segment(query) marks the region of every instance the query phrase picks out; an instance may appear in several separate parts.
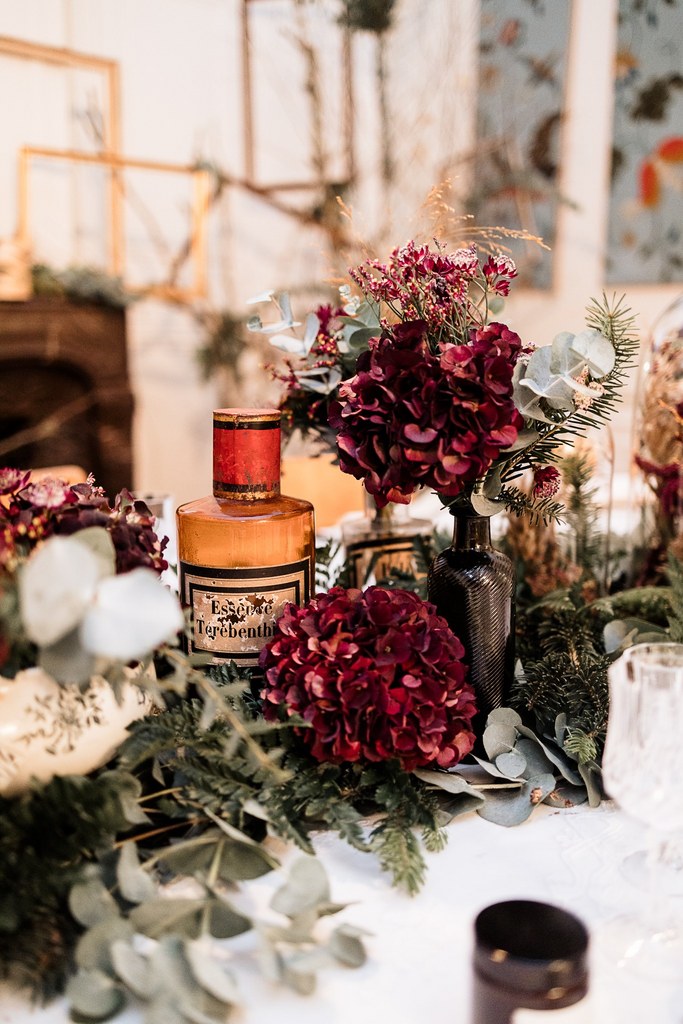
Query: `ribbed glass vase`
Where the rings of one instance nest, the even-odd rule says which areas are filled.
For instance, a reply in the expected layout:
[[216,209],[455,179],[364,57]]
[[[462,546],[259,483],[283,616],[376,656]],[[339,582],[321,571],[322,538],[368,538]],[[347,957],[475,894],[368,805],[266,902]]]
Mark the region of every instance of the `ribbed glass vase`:
[[512,560],[492,546],[489,517],[476,515],[472,510],[464,511],[456,510],[454,514],[454,532],[451,546],[438,554],[431,564],[428,579],[429,599],[463,643],[470,668],[470,680],[475,690],[479,710],[478,723],[481,727],[490,711],[507,703],[513,681],[515,656],[514,649],[515,615],[514,607],[515,571]]

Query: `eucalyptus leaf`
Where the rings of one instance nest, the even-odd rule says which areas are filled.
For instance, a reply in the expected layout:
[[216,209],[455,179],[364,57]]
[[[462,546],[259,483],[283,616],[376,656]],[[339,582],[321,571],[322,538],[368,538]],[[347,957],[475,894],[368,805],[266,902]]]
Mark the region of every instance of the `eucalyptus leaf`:
[[250,930],[252,926],[251,919],[239,913],[226,902],[216,898],[211,904],[208,917],[209,921],[209,932],[216,938],[231,938]]
[[79,938],[75,953],[75,960],[78,966],[86,970],[100,970],[110,973],[114,970],[112,955],[112,945],[118,941],[128,942],[132,939],[134,932],[133,927],[129,921],[120,917],[109,917],[94,925]]
[[224,1003],[233,1004],[239,1002],[239,993],[232,973],[224,960],[215,957],[205,943],[195,941],[185,942],[185,954],[191,970],[199,985],[213,996]]
[[179,1003],[187,999],[196,1001],[197,991],[197,986],[186,955],[184,941],[178,934],[164,936],[156,945],[150,957],[150,961],[156,980],[158,991],[164,991],[174,997]]
[[[220,1001],[214,1000],[207,996],[203,996],[201,1000],[203,1005],[200,1007],[193,1001],[186,1001],[181,1004],[181,1009],[184,1017],[188,1024],[225,1024],[226,1020],[226,1005]],[[211,1002],[212,1006],[208,1008],[211,1012],[207,1012],[206,1002]]]
[[267,928],[267,934],[269,941],[275,942],[298,943],[309,943],[315,941],[313,931],[320,917],[319,910],[317,906],[302,911],[291,917],[286,925],[272,925]]
[[496,767],[504,774],[513,779],[521,777],[527,769],[527,762],[522,752],[516,749],[511,751],[500,754],[495,759]]
[[134,842],[130,841],[122,845],[117,866],[117,879],[120,891],[123,897],[130,902],[138,904],[156,895],[157,888],[154,882],[147,872],[141,867],[138,857],[137,848]]
[[333,966],[336,958],[330,949],[324,946],[315,946],[311,948],[298,951],[286,959],[286,966],[288,973],[292,971],[306,975],[315,973],[321,969]]
[[333,930],[328,945],[330,950],[338,961],[350,967],[361,967],[366,961],[367,955],[358,930],[342,924]]
[[80,969],[69,981],[66,990],[66,995],[74,1012],[82,1017],[95,1022],[108,1020],[117,1013],[124,1006],[125,998],[119,985],[107,975],[100,971],[88,971]]
[[175,843],[162,851],[161,860],[170,870],[178,874],[190,876],[202,871],[208,871],[213,860],[217,843],[221,837],[215,830],[194,838]]
[[187,1019],[181,1007],[177,1003],[172,995],[162,991],[145,1007],[144,1024],[187,1024]]
[[269,854],[261,847],[227,839],[222,839],[221,844],[221,849],[218,872],[220,878],[230,882],[254,879],[269,873],[277,864]]
[[142,794],[142,786],[139,779],[128,772],[117,770],[113,770],[103,773],[102,778],[116,784],[122,812],[125,820],[131,824],[147,824],[150,820],[140,806],[138,802]]
[[497,768],[495,764],[484,759],[480,758],[475,755],[472,755],[475,761],[489,774],[496,778],[510,782],[509,777]]
[[497,500],[493,500],[482,494],[478,494],[472,493],[470,500],[474,510],[478,515],[490,517],[495,515],[505,508],[504,502]]
[[562,776],[568,781],[577,785],[581,785],[581,780],[577,773],[571,766],[567,755],[558,751],[553,751],[551,747],[541,741],[531,730],[524,726],[520,726],[519,731],[523,736],[538,744],[541,748],[546,756],[556,768],[558,768]]
[[433,786],[438,789],[439,810],[437,814],[438,825],[442,827],[448,824],[456,817],[474,810],[483,803],[484,797],[482,793],[473,787],[461,776],[453,772],[442,772],[425,769],[417,769],[412,773],[422,781]]
[[267,941],[267,934],[264,929],[264,941],[258,951],[257,958],[262,975],[269,981],[274,984],[279,983],[282,979],[284,972],[284,963],[281,955],[274,946]]
[[114,575],[116,571],[116,550],[110,532],[101,526],[93,526],[79,530],[72,535],[73,540],[86,546],[96,557],[100,563],[100,571],[102,576]]
[[526,767],[522,774],[527,779],[540,774],[553,774],[555,769],[553,764],[545,754],[540,745],[525,737],[520,737],[517,742],[515,749],[525,758],[526,763]]
[[295,970],[291,970],[285,965],[281,978],[284,983],[300,995],[312,995],[316,988],[316,976],[312,973],[306,973]]
[[523,723],[519,714],[514,709],[507,707],[501,707],[492,710],[488,715],[486,725],[487,727],[496,724],[501,724],[516,728]]
[[462,776],[454,772],[443,772],[426,769],[414,769],[413,774],[420,780],[454,795],[466,794],[466,795],[479,797],[478,791],[471,786]]
[[499,721],[494,721],[485,728],[482,739],[485,751],[490,760],[494,760],[501,754],[510,752],[514,748],[517,738],[517,730],[515,726]]
[[342,323],[351,324],[360,323],[367,327],[376,328],[380,328],[380,309],[379,304],[370,299],[366,299],[361,301],[353,317],[341,317]]
[[534,777],[526,782],[517,790],[504,789],[499,791],[495,789],[487,791],[486,800],[483,806],[476,812],[484,819],[506,827],[514,826],[526,821],[537,805],[554,789],[555,780],[553,775],[546,774]]
[[159,938],[170,933],[195,938],[199,933],[200,918],[207,900],[186,898],[159,898],[138,905],[130,913],[130,919],[135,929],[151,938]]
[[585,803],[588,798],[587,789],[583,786],[576,786],[561,780],[556,785],[554,790],[545,798],[544,803],[555,808],[565,809]]
[[153,991],[149,962],[147,958],[136,952],[130,944],[123,940],[116,940],[111,945],[111,959],[115,973],[121,980],[138,998],[149,999]]
[[93,877],[83,882],[76,883],[71,889],[68,899],[70,911],[76,920],[87,928],[109,918],[118,917],[118,908],[116,902],[99,877]]
[[300,857],[292,864],[286,884],[276,891],[270,903],[272,909],[291,918],[304,911],[330,901],[329,883],[323,865],[314,857]]
[[594,807],[599,806],[603,798],[602,773],[597,765],[579,764],[578,769],[587,791],[589,806]]
[[87,651],[83,647],[80,640],[80,626],[51,644],[39,648],[37,656],[37,664],[50,676],[59,683],[75,683],[84,684],[94,675],[96,666],[96,659]]

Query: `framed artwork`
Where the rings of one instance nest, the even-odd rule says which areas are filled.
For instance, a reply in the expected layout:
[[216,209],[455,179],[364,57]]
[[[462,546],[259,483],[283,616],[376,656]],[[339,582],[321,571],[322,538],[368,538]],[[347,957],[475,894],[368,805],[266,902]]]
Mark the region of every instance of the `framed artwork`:
[[683,279],[683,67],[683,3],[672,0],[619,0],[611,184],[606,262],[606,280],[611,283],[667,283]]
[[[552,0],[482,0],[479,51],[479,79],[474,183],[469,196],[469,209],[478,225],[502,225],[539,236],[552,248],[555,237],[560,185],[560,150],[570,32],[571,3]],[[528,286],[548,289],[552,283],[552,255],[532,243],[512,242],[510,246],[518,266],[520,282]]]

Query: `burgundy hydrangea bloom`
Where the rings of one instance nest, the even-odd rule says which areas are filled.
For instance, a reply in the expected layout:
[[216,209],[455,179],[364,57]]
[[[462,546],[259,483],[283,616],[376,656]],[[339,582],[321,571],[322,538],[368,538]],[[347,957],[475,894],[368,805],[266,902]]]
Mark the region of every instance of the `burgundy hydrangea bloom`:
[[466,668],[462,662],[463,646],[434,608],[411,592],[371,587],[364,592],[336,587],[300,608],[289,603],[277,625],[276,633],[260,654],[260,663],[265,672],[264,715],[269,720],[277,719],[282,708],[287,715],[299,714],[310,727],[296,730],[317,760],[329,762],[398,760],[406,770],[430,764],[446,767],[457,764],[472,748],[475,739],[470,724],[476,711],[473,689],[465,682]]
[[356,376],[339,387],[339,400],[330,406],[330,424],[336,431],[341,469],[361,480],[381,508],[390,501],[407,503],[418,486],[430,487],[445,498],[453,499],[488,470],[501,451],[513,444],[524,422],[512,399],[512,373],[522,345],[519,336],[498,322],[470,331],[468,345],[447,344],[431,351],[425,321],[411,321],[395,326],[371,341],[369,351],[359,357]]
[[117,574],[139,567],[148,567],[160,573],[169,566],[163,554],[168,538],[159,539],[154,530],[154,516],[143,502],[137,501],[125,490],[117,496],[112,508],[104,491],[90,477],[87,482],[71,485],[54,478],[30,483],[30,472],[11,469],[0,469],[0,487],[6,496],[0,507],[0,566],[11,564],[18,557],[25,557],[37,546],[52,535],[70,535],[88,527],[99,526],[109,531],[115,549]]

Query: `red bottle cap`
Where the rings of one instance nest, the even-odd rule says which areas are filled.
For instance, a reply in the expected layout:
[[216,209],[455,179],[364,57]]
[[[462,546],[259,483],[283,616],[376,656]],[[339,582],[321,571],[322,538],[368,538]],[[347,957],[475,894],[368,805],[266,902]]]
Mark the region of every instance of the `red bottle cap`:
[[277,496],[280,492],[280,411],[271,409],[220,409],[213,412],[213,491],[216,496],[240,500],[249,500]]

